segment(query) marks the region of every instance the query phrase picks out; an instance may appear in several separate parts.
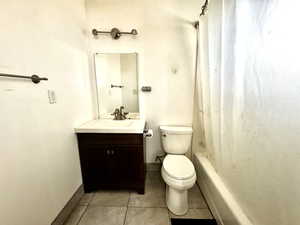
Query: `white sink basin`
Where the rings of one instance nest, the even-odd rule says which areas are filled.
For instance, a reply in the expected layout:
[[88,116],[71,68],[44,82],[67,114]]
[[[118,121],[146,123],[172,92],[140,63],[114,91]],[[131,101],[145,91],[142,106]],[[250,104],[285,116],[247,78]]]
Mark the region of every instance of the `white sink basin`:
[[102,119],[98,120],[93,120],[86,123],[76,128],[75,127],[75,132],[78,133],[143,133],[145,125],[145,120],[140,119],[138,120],[119,120],[105,119]]
[[131,120],[112,120],[106,119],[108,120],[99,120],[94,122],[96,123],[93,123],[93,126],[96,127],[100,126],[103,127],[112,127],[116,128],[120,127],[118,128],[128,127],[132,125],[133,123],[133,121]]

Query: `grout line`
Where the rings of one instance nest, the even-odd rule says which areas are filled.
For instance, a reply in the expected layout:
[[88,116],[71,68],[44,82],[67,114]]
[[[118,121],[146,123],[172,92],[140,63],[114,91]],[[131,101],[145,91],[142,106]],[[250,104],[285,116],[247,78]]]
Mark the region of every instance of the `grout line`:
[[76,209],[78,205],[76,205],[71,211],[69,214],[65,219],[63,223],[63,225],[66,224]]
[[85,210],[84,211],[80,217],[77,223],[76,224],[76,225],[80,225],[79,224],[81,221],[84,215],[87,211],[88,207],[88,206],[89,205],[85,206]]
[[125,225],[127,217],[128,209],[128,207],[126,207],[126,210],[124,220],[123,225]]
[[[109,207],[115,207],[122,208],[126,207],[126,210],[123,225],[127,224],[126,223],[128,211],[129,208],[156,208],[167,209],[169,221],[169,224],[171,225],[171,222],[170,217],[171,219],[168,208],[165,206],[149,206],[145,207],[133,206],[129,206],[130,201],[131,197],[134,192],[130,192],[129,190],[129,196],[127,201],[127,205],[123,206],[118,206],[114,205],[110,206],[106,206],[94,204],[92,204],[93,199],[94,200],[96,193],[92,193],[92,195],[90,199],[87,203],[87,205],[83,205],[81,206],[86,207],[84,211],[80,217],[80,218],[76,224],[77,225],[79,225],[82,220],[83,216],[86,214],[87,210],[91,207],[104,207],[102,208]],[[164,187],[165,189],[165,184],[163,181]],[[145,178],[148,180],[152,180],[148,178],[149,179]]]
[[92,196],[88,202],[87,206],[88,205],[89,206],[91,202],[92,202],[95,197],[95,196],[96,195],[93,191]]
[[168,210],[169,224],[171,225],[171,213],[170,215],[171,211],[170,213],[169,209],[166,210]]
[[130,192],[129,195],[127,203],[126,210],[126,211],[123,224],[124,225],[126,224],[126,222],[128,210],[129,207],[128,207],[130,200]]
[[90,204],[89,207],[95,207],[110,208],[124,208],[128,206],[124,205],[102,205],[94,204]]
[[91,201],[94,199],[95,193],[92,193],[92,197],[90,199],[87,203],[87,205],[82,205],[80,206],[85,206],[85,210],[84,211],[80,217],[77,223],[75,224],[78,225],[79,225],[83,217],[86,213],[88,209],[90,206]]
[[169,225],[172,225],[171,220],[171,214],[169,213],[171,213],[169,209],[167,207],[169,221]]
[[198,186],[198,190],[199,189],[203,199],[205,201],[207,208],[204,209],[208,209],[213,219],[215,219],[211,210],[207,201],[204,196],[199,184],[198,183],[197,181],[196,184]]
[[128,208],[154,208],[167,209],[167,207],[159,206],[160,207],[154,206],[148,206],[144,207],[140,206],[128,206]]
[[89,204],[89,206],[102,207],[116,207],[120,208],[123,207],[127,207],[129,203],[130,197],[130,192],[129,194],[128,201],[127,199],[127,204],[123,205],[107,205],[95,204],[91,203],[95,197],[95,193],[94,192],[93,196],[89,202],[88,206]]

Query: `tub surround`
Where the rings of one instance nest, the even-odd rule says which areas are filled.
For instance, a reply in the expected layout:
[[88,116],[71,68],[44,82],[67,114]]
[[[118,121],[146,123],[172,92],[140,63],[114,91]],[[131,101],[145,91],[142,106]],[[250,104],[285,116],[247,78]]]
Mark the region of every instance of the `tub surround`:
[[218,224],[227,225],[254,225],[249,219],[238,203],[221,178],[216,172],[211,163],[206,157],[199,152],[193,153],[193,161],[196,169],[197,177],[197,181],[208,204],[214,216],[218,222]]

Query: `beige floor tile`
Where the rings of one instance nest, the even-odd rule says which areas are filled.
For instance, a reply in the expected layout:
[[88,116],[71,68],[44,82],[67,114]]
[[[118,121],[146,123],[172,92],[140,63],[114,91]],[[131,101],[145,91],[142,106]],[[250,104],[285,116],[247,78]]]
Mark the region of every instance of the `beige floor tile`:
[[[166,207],[165,198],[165,184],[160,174],[160,172],[147,172],[146,181],[146,186],[145,195],[139,195],[135,193],[131,193],[130,195],[129,206],[132,207]],[[188,196],[189,204],[189,208],[194,209],[201,209],[208,208],[204,199],[197,184],[195,184],[189,191]]]
[[207,205],[197,184],[196,184],[189,190],[188,197],[189,207],[190,209],[199,208],[208,208]]
[[88,205],[93,197],[93,193],[85,193],[81,199],[79,205]]
[[156,183],[164,184],[164,182],[161,176],[161,175],[160,171],[147,171],[146,178],[146,184],[158,184]]
[[147,192],[142,196],[143,195],[133,194],[133,192],[130,196],[129,206],[134,207],[166,207],[165,198],[165,196],[159,193],[151,193]]
[[128,208],[125,224],[126,225],[169,225],[170,223],[167,209],[163,208]]
[[134,192],[130,193],[129,206],[132,207],[166,207],[165,198],[165,185],[157,180],[157,182],[147,182],[146,185],[145,190],[145,194],[143,195],[138,194]]
[[90,205],[80,221],[79,225],[123,225],[124,223],[126,211],[126,207],[112,207],[92,206]]
[[147,172],[157,172],[161,170],[161,164],[159,163],[147,163],[146,168]]
[[104,206],[127,206],[129,199],[129,191],[99,191],[95,193],[93,198],[91,202],[90,203],[91,205]]
[[83,214],[85,213],[87,206],[80,206],[80,205],[76,207],[69,217],[64,225],[77,225]]
[[182,216],[178,216],[176,215],[171,212],[169,212],[170,217],[173,218],[182,218],[199,219],[211,219],[213,218],[209,210],[207,209],[189,209],[187,213],[186,214]]

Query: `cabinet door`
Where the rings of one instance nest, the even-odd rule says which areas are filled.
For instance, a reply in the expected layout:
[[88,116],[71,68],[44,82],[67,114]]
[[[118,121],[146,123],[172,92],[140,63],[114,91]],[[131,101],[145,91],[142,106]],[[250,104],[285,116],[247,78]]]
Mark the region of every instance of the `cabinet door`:
[[136,146],[114,146],[115,154],[115,162],[117,165],[115,176],[117,178],[122,181],[122,180],[126,180],[130,181],[140,179],[142,178],[141,167],[142,164],[143,166],[143,152],[140,147]]
[[83,149],[81,156],[82,166],[82,170],[84,182],[85,183],[89,185],[96,186],[101,183],[103,182],[107,182],[111,177],[109,165],[110,164],[109,159],[110,161],[109,155],[107,154],[110,148],[105,146],[101,146],[97,147],[90,147]]

